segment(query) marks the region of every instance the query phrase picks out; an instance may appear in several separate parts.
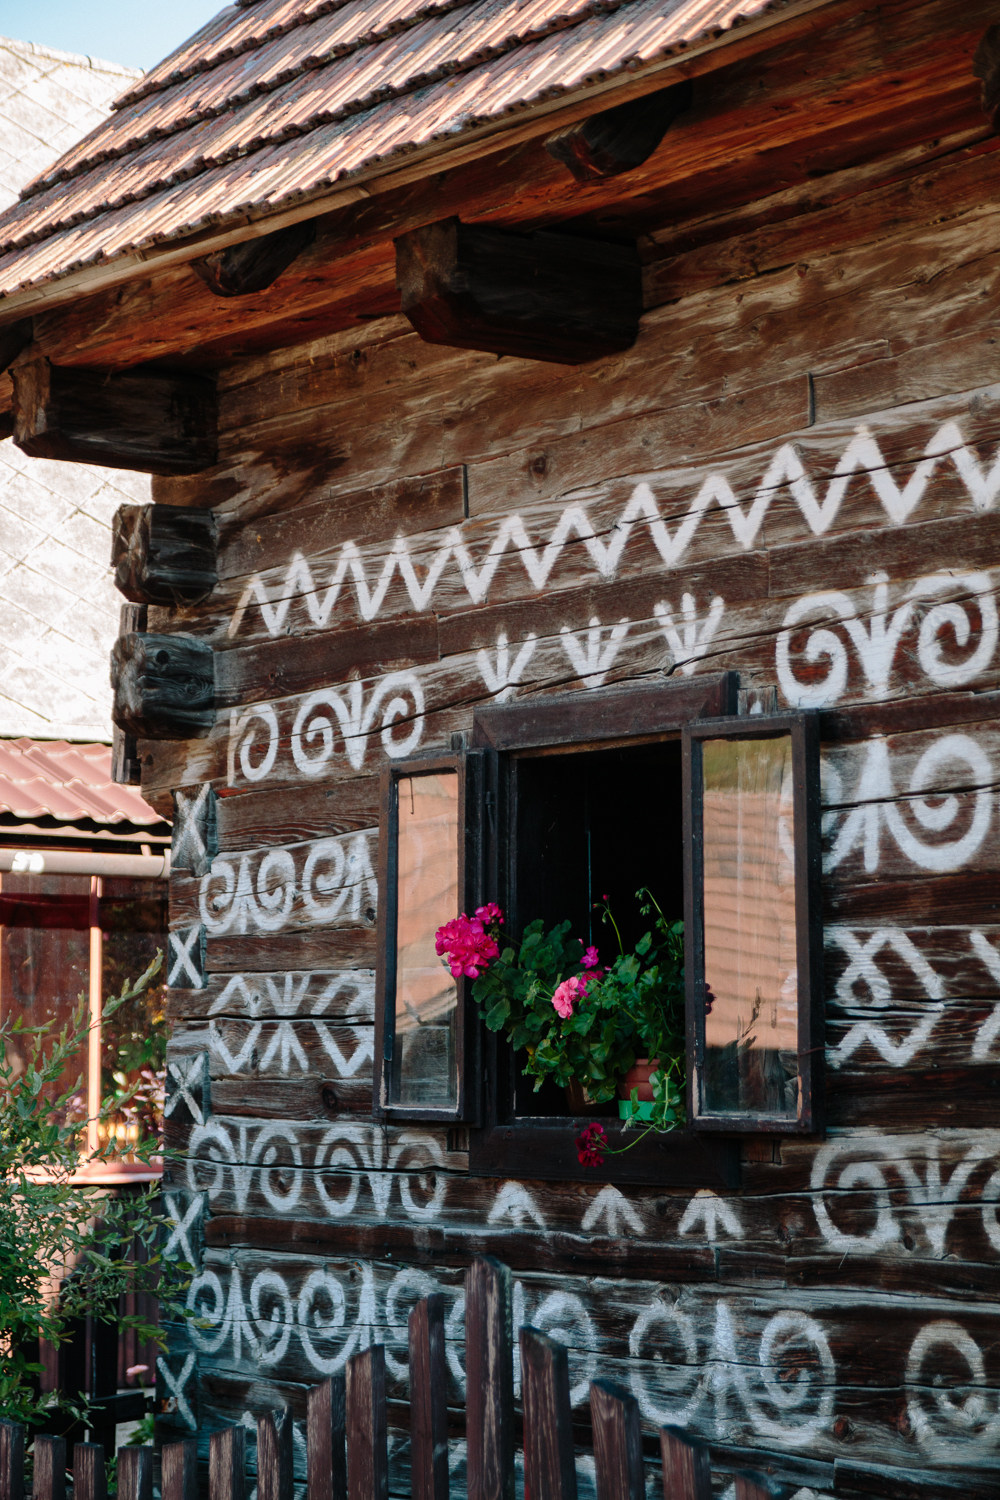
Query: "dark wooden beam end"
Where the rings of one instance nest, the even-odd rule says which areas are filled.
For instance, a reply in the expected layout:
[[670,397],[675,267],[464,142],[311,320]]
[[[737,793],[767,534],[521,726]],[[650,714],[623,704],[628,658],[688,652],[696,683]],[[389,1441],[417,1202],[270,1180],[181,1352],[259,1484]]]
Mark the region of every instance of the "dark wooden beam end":
[[316,227],[314,220],[307,220],[264,236],[242,242],[203,259],[192,262],[191,268],[205,283],[214,294],[221,297],[237,297],[262,292],[272,285],[278,278],[315,239]]
[[426,342],[570,365],[586,362],[632,347],[637,336],[642,303],[639,257],[634,248],[545,232],[524,236],[484,227],[465,225],[454,217],[406,234],[395,241],[397,278],[403,313]]
[[134,632],[118,638],[111,652],[111,682],[114,694],[112,721],[128,735],[139,739],[176,740],[205,737],[215,722],[214,654],[209,644],[193,638]]
[[216,559],[217,525],[213,513],[208,509],[157,504],[120,506],[112,523],[113,539],[111,562],[117,588],[128,599],[138,604],[192,605],[205,600],[217,583]]
[[196,474],[214,465],[217,452],[217,407],[214,383],[205,377],[186,374],[140,371],[110,376],[93,370],[54,366],[33,346],[22,353],[10,368],[14,387],[14,443],[30,456],[139,471],[166,476]]
[[1000,128],[1000,22],[989,27],[983,36],[974,54],[973,75],[982,81],[981,102],[983,111],[989,118],[994,128]]
[[606,179],[636,169],[652,155],[677,117],[691,107],[694,87],[689,79],[680,83],[589,117],[549,137],[544,144],[550,155],[566,167],[578,182],[585,183]]

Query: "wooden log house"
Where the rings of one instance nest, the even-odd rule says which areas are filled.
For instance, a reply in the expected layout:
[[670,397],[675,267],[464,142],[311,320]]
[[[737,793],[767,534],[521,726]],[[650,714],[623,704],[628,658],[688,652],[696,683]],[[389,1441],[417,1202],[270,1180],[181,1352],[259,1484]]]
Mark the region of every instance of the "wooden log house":
[[[371,1342],[385,1345],[392,1492],[408,1494],[406,1341],[408,1309],[430,1291],[445,1297],[452,1485],[464,1491],[463,1274],[474,1254],[494,1253],[514,1269],[516,1318],[564,1341],[582,1438],[591,1376],[613,1376],[638,1396],[650,1462],[666,1422],[709,1443],[717,1495],[740,1464],[813,1495],[901,1497],[1000,1494],[1000,1128],[1000,885],[997,552],[1000,420],[1000,13],[995,0],[397,0],[239,0],[120,98],[113,116],[33,183],[0,221],[0,395],[25,453],[153,474],[153,503],[120,513],[113,566],[126,603],[113,662],[119,774],[174,823],[171,924],[170,1182],[176,1243],[195,1259],[198,1323],[176,1330],[159,1372],[164,1431],[200,1435],[287,1405],[301,1481],[306,1390]],[[583,939],[605,892],[635,936],[628,901],[641,883],[686,924],[688,1124],[586,1168],[576,1154],[582,1124],[561,1093],[527,1094],[516,1058],[426,960],[437,919],[498,899],[510,925],[571,917]],[[743,1043],[759,1066],[736,1078],[718,1060]],[[771,766],[752,796],[733,766]]]

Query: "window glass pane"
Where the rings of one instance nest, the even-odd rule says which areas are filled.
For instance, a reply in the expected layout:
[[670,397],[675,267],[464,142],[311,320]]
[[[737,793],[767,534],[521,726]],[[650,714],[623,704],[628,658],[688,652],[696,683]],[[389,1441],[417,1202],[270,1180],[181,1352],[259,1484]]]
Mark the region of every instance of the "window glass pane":
[[436,929],[458,915],[458,776],[453,771],[436,774],[401,778],[398,787],[398,878],[395,1037],[393,1055],[393,1102],[428,1107],[454,1107],[457,1103],[457,985],[435,951]]
[[[102,1095],[137,1087],[136,1096],[102,1128],[102,1137],[113,1135],[116,1152],[127,1159],[135,1140],[162,1134],[162,1105],[168,1025],[166,1020],[164,970],[142,994],[102,1023]],[[167,953],[167,894],[164,882],[105,879],[100,913],[103,932],[102,975],[104,1000],[118,994],[126,981],[136,982],[160,950]]]
[[[27,1027],[53,1022],[56,1030],[71,1022],[81,998],[86,1001],[89,985],[91,879],[87,877],[5,873],[0,880],[0,1016],[8,1024],[20,1016]],[[55,1096],[82,1079],[76,1111],[82,1119],[86,1116],[87,1090],[87,1058],[85,1054],[69,1061],[59,1085],[50,1090]],[[28,1051],[28,1038],[12,1038],[7,1057],[17,1073],[23,1071]]]
[[706,1018],[703,1108],[708,1113],[745,1113],[796,1116],[798,1103],[796,929],[791,736],[755,740],[711,740],[703,743],[704,934],[706,987],[711,991]]

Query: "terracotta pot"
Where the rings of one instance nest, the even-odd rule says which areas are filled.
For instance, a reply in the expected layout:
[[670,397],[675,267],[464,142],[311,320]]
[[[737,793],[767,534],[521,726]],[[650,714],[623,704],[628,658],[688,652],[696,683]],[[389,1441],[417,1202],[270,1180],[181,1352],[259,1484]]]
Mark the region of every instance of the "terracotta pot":
[[637,1092],[638,1102],[653,1102],[654,1092],[649,1080],[652,1073],[659,1069],[659,1060],[651,1060],[638,1057],[633,1065],[617,1082],[617,1094],[622,1099],[630,1099],[634,1088]]
[[586,1088],[579,1080],[573,1079],[565,1088],[565,1097],[571,1114],[575,1116],[593,1114],[605,1107],[593,1100]]

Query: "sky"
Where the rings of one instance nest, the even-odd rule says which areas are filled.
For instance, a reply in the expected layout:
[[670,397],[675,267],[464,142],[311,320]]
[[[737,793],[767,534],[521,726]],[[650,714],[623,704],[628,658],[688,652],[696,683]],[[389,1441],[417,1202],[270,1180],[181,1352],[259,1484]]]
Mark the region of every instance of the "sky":
[[148,70],[222,9],[226,0],[0,0],[0,36],[11,38]]

